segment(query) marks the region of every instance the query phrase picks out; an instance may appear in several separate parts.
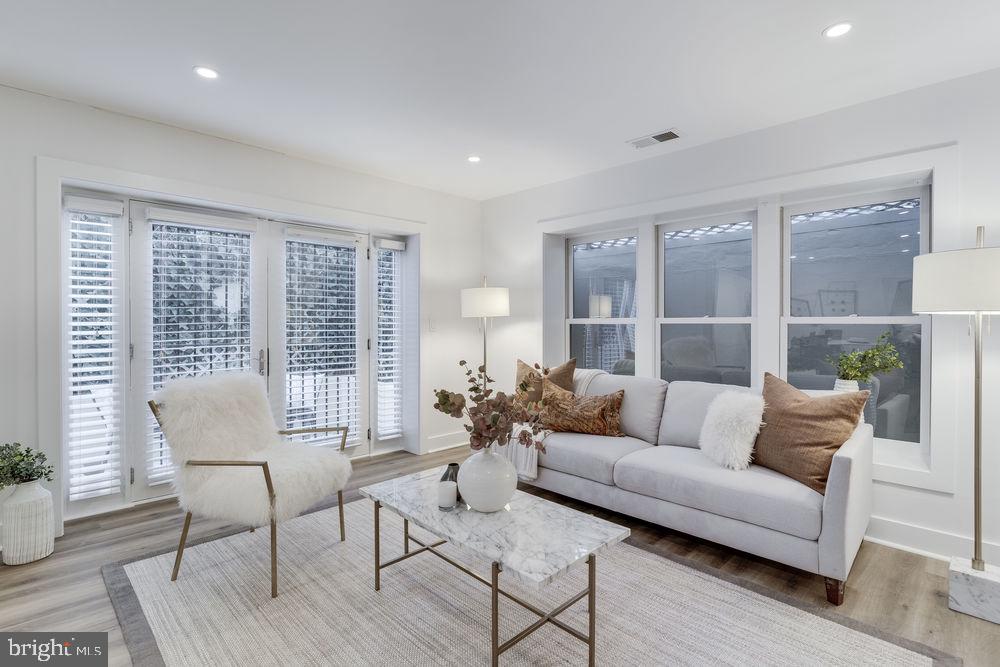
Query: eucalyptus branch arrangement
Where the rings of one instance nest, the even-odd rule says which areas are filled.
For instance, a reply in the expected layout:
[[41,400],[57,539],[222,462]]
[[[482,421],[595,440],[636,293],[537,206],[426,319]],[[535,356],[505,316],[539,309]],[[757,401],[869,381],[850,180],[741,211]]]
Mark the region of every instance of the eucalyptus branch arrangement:
[[890,331],[885,331],[876,338],[874,346],[868,349],[841,353],[837,358],[827,357],[826,361],[837,367],[837,377],[842,380],[852,380],[869,383],[875,374],[883,373],[903,367],[898,351],[890,340]]
[[[464,394],[441,389],[435,390],[435,409],[455,418],[468,418],[471,424],[464,424],[470,435],[470,447],[477,451],[495,443],[502,447],[511,442],[515,426],[520,425],[516,442],[527,447],[532,446],[544,452],[543,442],[535,437],[544,430],[541,424],[541,416],[538,404],[527,404],[519,400],[517,396],[494,390],[488,386],[495,381],[486,374],[485,366],[480,366],[475,373],[464,359],[458,363],[464,368],[468,386],[468,401]],[[522,383],[521,390],[526,390],[526,383]]]
[[0,445],[0,488],[7,486],[25,483],[41,479],[52,481],[54,468],[46,463],[48,457],[42,452],[33,450],[15,442]]

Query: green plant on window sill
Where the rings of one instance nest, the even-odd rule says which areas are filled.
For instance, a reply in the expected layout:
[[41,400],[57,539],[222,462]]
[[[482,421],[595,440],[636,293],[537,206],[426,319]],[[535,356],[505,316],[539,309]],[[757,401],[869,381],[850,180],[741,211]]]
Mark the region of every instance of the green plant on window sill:
[[47,458],[43,452],[33,450],[15,442],[0,445],[0,488],[44,479],[52,482],[54,469],[52,465],[46,464]]
[[838,379],[865,382],[870,382],[874,375],[884,373],[904,367],[897,349],[890,340],[890,331],[885,331],[877,337],[874,346],[868,349],[841,353],[837,358],[827,357],[826,361],[836,366]]

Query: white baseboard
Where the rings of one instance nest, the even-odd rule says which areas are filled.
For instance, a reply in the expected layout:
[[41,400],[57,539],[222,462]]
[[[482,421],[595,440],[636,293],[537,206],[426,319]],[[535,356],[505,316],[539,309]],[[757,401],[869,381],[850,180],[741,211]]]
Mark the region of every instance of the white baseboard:
[[[971,557],[973,550],[973,541],[970,537],[873,515],[864,540],[936,559],[947,561],[954,556]],[[990,562],[1000,562],[1000,544],[993,542],[983,541],[984,559]]]
[[469,438],[468,432],[463,429],[458,431],[438,434],[427,437],[426,442],[429,448],[422,454],[432,453],[465,445],[468,446]]
[[451,444],[443,445],[431,449],[426,452],[427,454],[451,449],[455,449],[461,447],[468,447],[469,443],[466,441]]

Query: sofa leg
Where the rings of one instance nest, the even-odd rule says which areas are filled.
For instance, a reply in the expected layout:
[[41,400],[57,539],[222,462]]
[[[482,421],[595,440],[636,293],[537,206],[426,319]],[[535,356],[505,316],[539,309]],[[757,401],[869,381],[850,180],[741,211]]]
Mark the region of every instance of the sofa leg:
[[826,589],[827,600],[831,604],[838,606],[842,605],[844,601],[845,587],[845,582],[828,577],[824,578]]

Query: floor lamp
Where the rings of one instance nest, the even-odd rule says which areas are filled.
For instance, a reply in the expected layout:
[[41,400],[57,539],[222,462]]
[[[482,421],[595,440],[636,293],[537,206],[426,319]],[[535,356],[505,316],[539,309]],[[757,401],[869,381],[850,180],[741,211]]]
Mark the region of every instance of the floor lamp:
[[933,314],[961,314],[970,317],[975,352],[974,429],[974,550],[972,558],[952,558],[949,569],[949,605],[952,609],[1000,624],[1000,568],[985,565],[982,551],[982,344],[984,315],[1000,312],[1000,247],[984,248],[984,227],[977,228],[977,244],[975,248],[932,253],[916,257],[913,266],[913,312]]
[[507,288],[497,287],[487,287],[484,276],[482,287],[461,289],[461,313],[463,318],[480,318],[483,338],[483,359],[482,363],[484,379],[487,360],[487,318],[505,316],[509,316],[509,293]]

